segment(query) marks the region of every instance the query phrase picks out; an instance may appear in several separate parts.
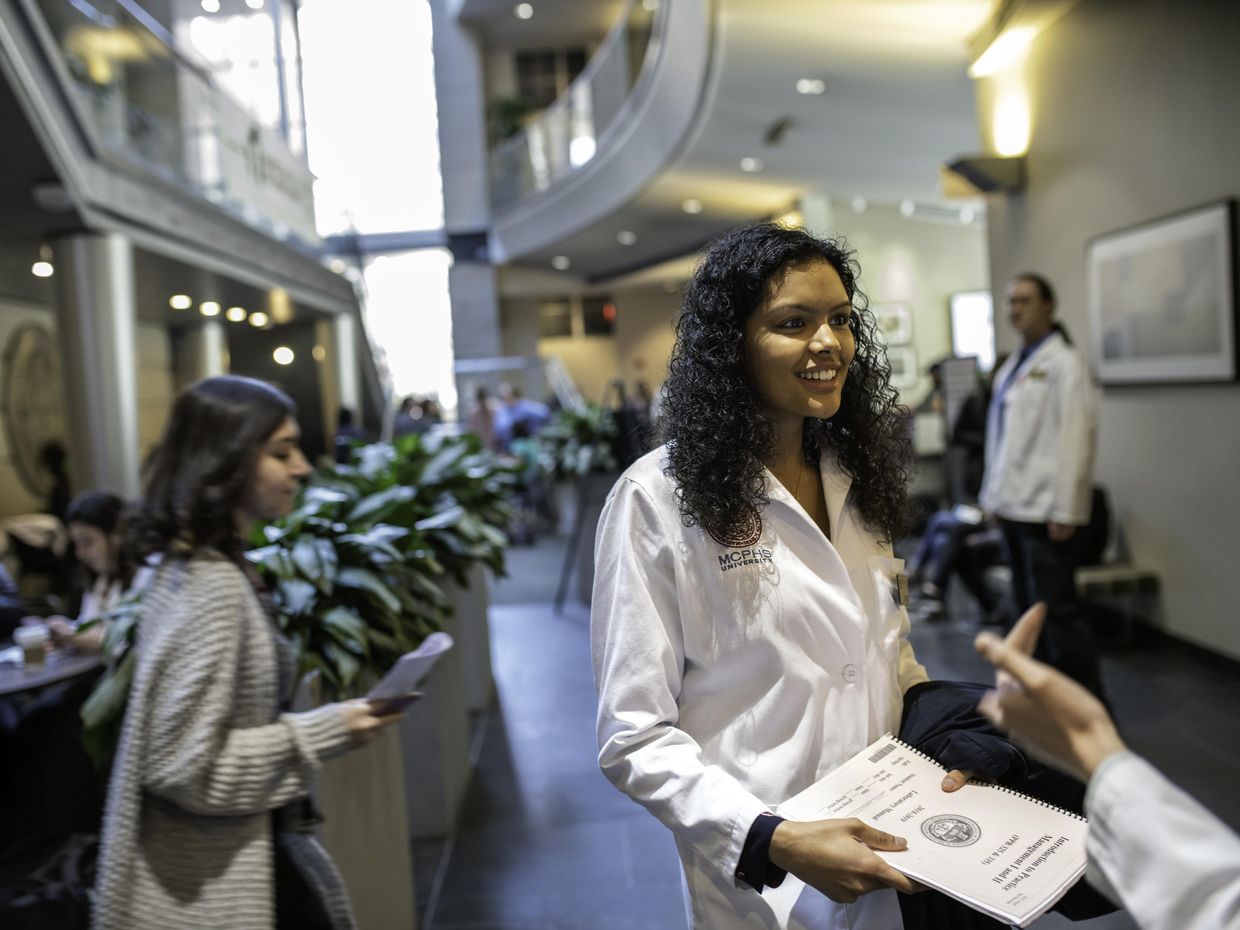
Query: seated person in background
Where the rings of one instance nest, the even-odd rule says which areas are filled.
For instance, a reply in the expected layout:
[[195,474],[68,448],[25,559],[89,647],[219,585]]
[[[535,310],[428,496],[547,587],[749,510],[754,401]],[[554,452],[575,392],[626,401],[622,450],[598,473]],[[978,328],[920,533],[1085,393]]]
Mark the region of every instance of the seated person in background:
[[8,637],[28,612],[18,587],[5,565],[0,562],[0,638]]
[[1032,612],[1021,619],[1006,642],[989,632],[978,635],[975,648],[997,668],[997,687],[984,697],[978,709],[1034,756],[1088,782],[1084,811],[1089,819],[1087,880],[1129,910],[1142,930],[1237,930],[1240,926],[1240,837],[1145,761],[1127,749],[1101,702],[1074,680],[1012,647],[1012,640],[1024,642],[1042,620],[1041,612]]
[[125,503],[117,496],[107,491],[91,491],[79,495],[70,502],[67,511],[67,529],[74,548],[75,556],[86,576],[86,586],[76,621],[63,616],[53,616],[47,620],[55,646],[73,645],[78,651],[98,653],[102,650],[104,628],[102,624],[96,624],[81,632],[76,629],[81,624],[102,616],[117,606],[124,591],[134,583],[136,573],[122,552],[122,517]]
[[366,442],[368,438],[364,429],[355,423],[353,412],[350,408],[342,406],[338,409],[337,422],[337,427],[333,442],[335,459],[340,464],[346,464],[355,445]]

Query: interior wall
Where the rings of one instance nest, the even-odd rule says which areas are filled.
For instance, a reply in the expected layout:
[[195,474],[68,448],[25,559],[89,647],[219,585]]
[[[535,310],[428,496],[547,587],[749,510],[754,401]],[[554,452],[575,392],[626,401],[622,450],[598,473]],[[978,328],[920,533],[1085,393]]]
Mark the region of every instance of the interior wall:
[[[1044,271],[1059,289],[1059,312],[1079,346],[1092,358],[1093,345],[1086,308],[1086,245],[1095,235],[1240,194],[1234,153],[1240,152],[1240,122],[1234,118],[1240,67],[1234,40],[1240,33],[1240,7],[1221,1],[1192,4],[1192,14],[1160,0],[1085,0],[1036,40],[1024,69],[1033,122],[1025,192],[993,203],[990,213],[991,278],[998,287],[1012,274],[1024,269]],[[1134,560],[1160,572],[1162,623],[1170,633],[1240,659],[1240,626],[1235,621],[1235,532],[1240,523],[1240,496],[1235,485],[1240,459],[1240,385],[1102,387],[1097,477],[1109,490]],[[979,117],[988,124],[995,85],[979,86]]]
[[606,396],[608,387],[617,376],[620,369],[619,354],[616,339],[611,336],[582,336],[578,337],[559,337],[540,340],[539,350],[542,358],[557,357],[563,362],[586,402],[601,403]]
[[[139,409],[139,451],[144,456],[159,439],[175,396],[169,333],[162,325],[139,322],[136,328],[138,369],[137,386]],[[8,429],[7,424],[0,431],[0,517],[41,510],[45,502],[23,480],[13,460]],[[55,314],[51,307],[0,298],[0,348],[5,346],[18,326],[29,323],[45,329],[54,343],[56,330]],[[7,377],[8,359],[0,359],[0,381]],[[87,489],[73,488],[74,493]]]
[[990,285],[985,230],[980,226],[902,217],[894,207],[872,207],[859,214],[848,205],[834,207],[830,234],[843,235],[849,247],[856,251],[861,270],[860,286],[872,305],[886,303],[907,305],[912,311],[912,343],[920,374],[916,384],[900,392],[905,403],[914,406],[928,394],[931,384],[925,370],[933,362],[952,354],[950,296],[960,291],[988,289]]
[[652,393],[657,393],[666,378],[667,366],[675,340],[673,325],[681,300],[680,288],[670,292],[661,286],[615,291],[612,296],[617,309],[615,332],[618,368],[616,372],[630,387],[639,380],[644,381]]

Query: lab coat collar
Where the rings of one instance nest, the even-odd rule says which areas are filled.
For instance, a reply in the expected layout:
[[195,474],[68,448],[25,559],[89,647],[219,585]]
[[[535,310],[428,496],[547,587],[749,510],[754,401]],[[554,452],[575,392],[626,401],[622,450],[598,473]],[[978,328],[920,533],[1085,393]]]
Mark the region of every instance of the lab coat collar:
[[[842,517],[848,494],[853,480],[839,468],[832,453],[825,450],[819,456],[819,472],[826,500],[832,542],[838,541]],[[798,513],[806,520],[813,523],[812,519],[802,505],[794,496],[774,475],[769,469],[764,469],[767,478],[768,496],[772,499],[781,501]]]

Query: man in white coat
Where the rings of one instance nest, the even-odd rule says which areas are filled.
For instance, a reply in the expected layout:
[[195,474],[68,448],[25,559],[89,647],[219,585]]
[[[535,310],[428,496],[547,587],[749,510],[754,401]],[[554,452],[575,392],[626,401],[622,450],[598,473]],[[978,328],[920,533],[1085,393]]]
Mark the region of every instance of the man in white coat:
[[998,518],[1009,555],[1016,606],[1021,613],[1040,600],[1049,606],[1047,629],[1039,646],[1038,657],[1068,673],[1096,694],[1103,695],[1096,644],[1078,609],[1075,582],[1081,527],[1089,521],[1096,431],[1096,405],[1093,386],[1085,363],[1054,318],[1055,300],[1052,286],[1042,276],[1026,272],[1013,278],[1006,286],[1006,302],[1011,323],[1021,336],[1024,344],[998,371],[988,417],[982,506]]

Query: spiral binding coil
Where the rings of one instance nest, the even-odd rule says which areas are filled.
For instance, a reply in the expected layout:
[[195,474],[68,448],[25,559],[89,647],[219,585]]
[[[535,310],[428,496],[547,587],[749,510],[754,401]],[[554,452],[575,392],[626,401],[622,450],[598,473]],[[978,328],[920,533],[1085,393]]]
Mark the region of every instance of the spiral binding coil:
[[[970,779],[969,784],[992,789],[1023,798],[1038,806],[1053,810],[1065,815],[1070,818],[1082,822],[1088,822],[1088,818],[1084,816],[1028,794],[997,783]],[[947,771],[945,767],[933,757],[889,733],[887,734],[895,744]]]

